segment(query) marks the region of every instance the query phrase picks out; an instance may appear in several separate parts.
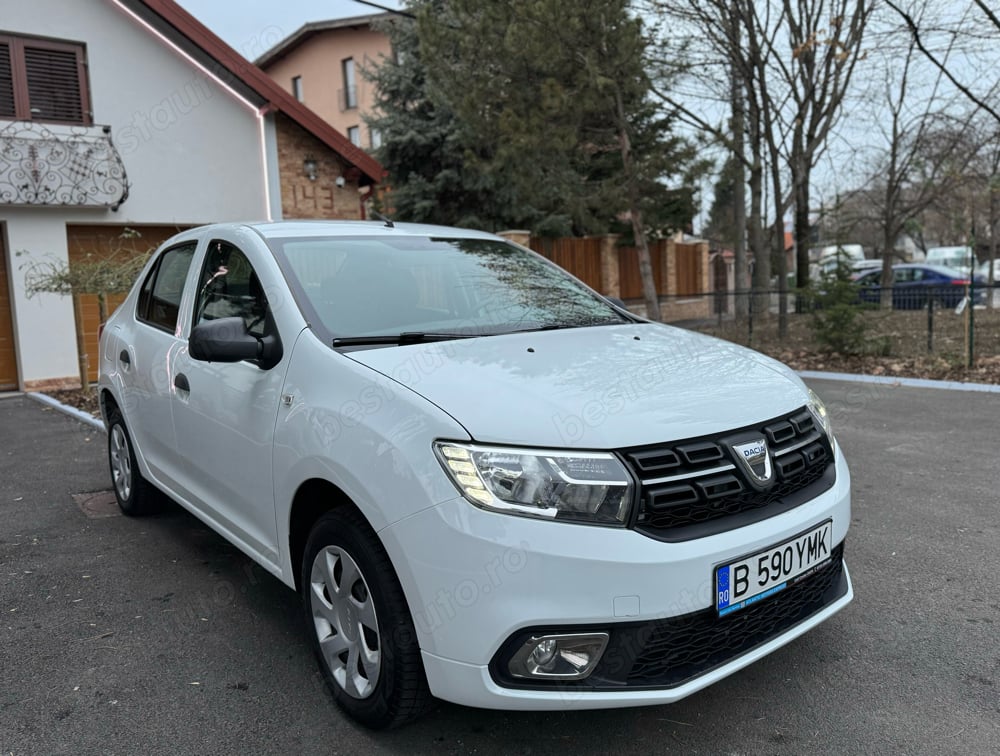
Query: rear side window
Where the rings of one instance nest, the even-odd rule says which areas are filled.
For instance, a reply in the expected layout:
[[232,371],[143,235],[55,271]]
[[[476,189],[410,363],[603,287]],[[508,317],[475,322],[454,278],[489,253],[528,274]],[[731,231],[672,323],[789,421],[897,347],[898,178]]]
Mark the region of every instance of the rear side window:
[[196,247],[196,243],[192,242],[169,249],[161,255],[143,283],[137,307],[137,318],[141,321],[171,333],[175,333],[183,289]]

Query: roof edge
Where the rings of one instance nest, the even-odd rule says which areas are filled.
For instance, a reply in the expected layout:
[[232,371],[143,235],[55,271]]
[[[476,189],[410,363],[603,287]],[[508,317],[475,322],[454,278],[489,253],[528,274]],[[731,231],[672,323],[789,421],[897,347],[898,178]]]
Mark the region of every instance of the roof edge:
[[391,17],[396,14],[386,12],[352,17],[308,22],[264,52],[254,60],[255,65],[263,68],[275,62],[291,52],[319,32],[336,30],[355,26],[370,25],[375,21]]
[[117,0],[125,7],[141,5],[161,18],[179,35],[206,54],[226,72],[268,103],[264,106],[279,110],[359,169],[373,183],[379,183],[386,172],[380,163],[278,85],[267,73],[244,57],[173,0]]

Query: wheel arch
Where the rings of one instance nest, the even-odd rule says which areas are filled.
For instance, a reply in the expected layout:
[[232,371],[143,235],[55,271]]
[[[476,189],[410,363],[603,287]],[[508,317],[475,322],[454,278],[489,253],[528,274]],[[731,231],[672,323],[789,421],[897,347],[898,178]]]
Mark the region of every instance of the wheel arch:
[[301,578],[300,571],[307,541],[314,525],[325,513],[341,508],[353,509],[370,527],[371,524],[360,509],[343,490],[328,480],[321,478],[311,478],[300,484],[292,500],[288,520],[288,544],[291,569],[295,590],[301,590]]
[[114,409],[120,411],[118,403],[111,391],[104,387],[100,392],[99,397],[99,405],[101,413],[106,425],[111,411]]

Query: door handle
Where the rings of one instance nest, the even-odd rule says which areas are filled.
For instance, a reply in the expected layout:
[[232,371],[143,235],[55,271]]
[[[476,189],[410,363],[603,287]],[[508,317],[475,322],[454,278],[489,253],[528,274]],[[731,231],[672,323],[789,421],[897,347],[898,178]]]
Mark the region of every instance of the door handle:
[[178,389],[183,391],[190,392],[190,385],[187,377],[182,373],[178,373],[174,380],[174,386]]
[[119,358],[122,364],[126,366],[130,366],[130,358],[127,350],[123,349],[119,354]]

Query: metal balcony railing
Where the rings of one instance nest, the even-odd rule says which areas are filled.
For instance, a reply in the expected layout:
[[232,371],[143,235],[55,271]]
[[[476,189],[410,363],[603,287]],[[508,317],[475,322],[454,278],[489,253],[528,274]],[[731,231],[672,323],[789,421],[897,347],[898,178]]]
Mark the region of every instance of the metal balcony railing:
[[24,121],[0,122],[0,205],[106,207],[116,210],[128,197],[129,185],[123,160],[112,140],[110,126],[62,126]]

